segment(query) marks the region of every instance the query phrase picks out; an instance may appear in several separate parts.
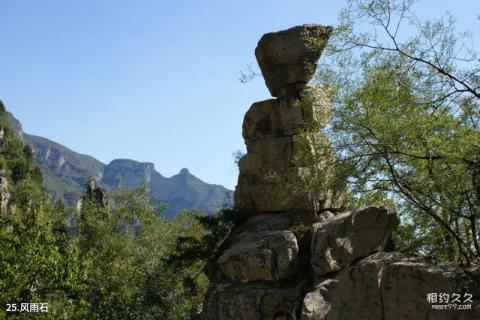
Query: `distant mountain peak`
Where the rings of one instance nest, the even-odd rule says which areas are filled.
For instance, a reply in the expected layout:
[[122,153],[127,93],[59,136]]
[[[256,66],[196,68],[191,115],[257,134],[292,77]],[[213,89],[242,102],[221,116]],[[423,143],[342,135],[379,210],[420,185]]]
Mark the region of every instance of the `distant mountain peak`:
[[133,188],[145,184],[149,185],[156,182],[160,182],[166,178],[156,171],[153,163],[147,162],[140,162],[129,159],[116,159],[112,161],[105,167],[102,182],[107,186],[111,188],[122,187]]
[[74,205],[84,192],[87,177],[91,176],[103,187],[109,190],[124,188],[130,189],[143,185],[147,185],[154,200],[168,204],[168,208],[164,213],[170,217],[185,209],[199,209],[212,213],[222,208],[224,203],[233,203],[233,192],[219,185],[208,184],[191,174],[187,168],[181,169],[179,173],[169,178],[163,176],[155,170],[154,164],[150,162],[140,162],[129,159],[115,159],[106,165],[90,156],[77,153],[56,142],[40,137],[27,134],[23,132],[21,124],[12,114],[8,112],[8,118],[14,132],[24,143],[30,145],[34,150],[36,163],[42,169],[45,189],[51,194],[54,199],[63,199],[67,204]]
[[135,160],[123,158],[118,158],[120,159],[115,159],[110,162],[109,165],[129,165],[142,167],[151,169],[155,169],[155,167],[154,163],[148,162],[140,162]]

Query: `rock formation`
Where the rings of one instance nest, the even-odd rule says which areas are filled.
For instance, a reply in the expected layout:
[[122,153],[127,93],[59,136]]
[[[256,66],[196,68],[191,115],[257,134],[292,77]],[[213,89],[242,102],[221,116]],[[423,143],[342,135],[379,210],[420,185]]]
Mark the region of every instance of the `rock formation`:
[[108,210],[109,208],[109,200],[105,189],[96,186],[95,181],[93,177],[89,177],[87,180],[87,187],[82,200],[85,201],[91,201],[99,205],[100,207]]
[[[8,185],[8,181],[6,175],[6,168],[2,167],[0,167],[0,214],[5,213],[8,207],[10,199],[10,195]],[[0,145],[5,145],[7,142],[5,138],[5,129],[2,127],[0,127]],[[5,109],[1,100],[0,101],[0,111]]]
[[[255,52],[266,83],[271,93],[279,98],[254,103],[245,115],[243,126],[243,135],[247,148],[247,153],[239,162],[240,173],[237,187],[235,191],[235,206],[242,211],[252,213],[269,213],[294,212],[298,215],[311,213],[326,207],[343,207],[342,197],[333,198],[329,193],[314,195],[302,191],[292,192],[305,184],[310,175],[310,167],[299,164],[298,155],[306,149],[318,147],[317,132],[327,124],[330,103],[328,97],[327,90],[321,87],[307,85],[313,74],[318,59],[331,32],[331,28],[315,25],[306,25],[275,33],[269,33],[261,38]],[[298,138],[305,134],[307,128],[313,132],[307,145],[298,143]]]
[[304,89],[307,84],[311,79],[315,71],[317,62],[333,29],[329,26],[309,25],[299,26],[283,31],[265,34],[260,40],[256,49],[255,54],[270,93],[275,97],[284,97],[293,96],[298,92]]
[[8,181],[6,177],[5,178],[5,173],[3,169],[1,169],[0,172],[0,213],[6,212],[6,211],[8,207],[10,198],[10,194],[8,190]]
[[137,188],[145,183],[150,191],[153,201],[157,204],[165,203],[169,206],[161,213],[172,218],[184,209],[203,210],[210,214],[216,212],[224,207],[233,205],[233,192],[219,185],[206,183],[187,171],[183,171],[171,177],[163,177],[155,168],[153,163],[141,162],[129,159],[114,159],[109,164],[105,164],[90,156],[76,152],[60,144],[43,137],[33,135],[23,132],[21,122],[11,113],[7,111],[6,117],[15,136],[25,144],[30,146],[35,153],[34,162],[41,169],[44,180],[44,187],[48,194],[56,201],[61,199],[67,206],[78,206],[85,190],[86,177],[92,176],[98,184],[108,192],[113,193],[118,190]]
[[[391,233],[399,223],[398,215],[384,208],[372,207],[346,212],[342,195],[329,190],[322,190],[319,194],[297,193],[294,187],[306,182],[311,175],[312,168],[295,160],[300,147],[314,152],[316,140],[307,135],[306,145],[299,146],[297,137],[305,133],[306,128],[315,132],[326,125],[329,106],[327,89],[308,85],[332,28],[315,25],[305,25],[262,36],[255,53],[267,86],[275,99],[254,103],[244,117],[243,134],[248,152],[239,162],[240,173],[235,195],[235,206],[248,218],[234,229],[223,245],[213,266],[209,267],[210,287],[206,295],[202,317],[210,320],[237,319],[250,320],[271,319],[276,311],[287,311],[295,319],[315,320],[360,319],[480,319],[480,267],[463,268],[434,264],[421,257],[409,257],[399,252],[387,252]],[[432,294],[460,295],[462,300],[456,305],[467,304],[472,310],[455,310],[450,300],[450,310],[438,310],[435,305],[445,305],[445,300],[434,302]],[[333,155],[325,158],[319,168],[329,175],[329,165],[336,160]],[[471,294],[471,302],[463,303]],[[328,149],[328,143],[322,145]]]

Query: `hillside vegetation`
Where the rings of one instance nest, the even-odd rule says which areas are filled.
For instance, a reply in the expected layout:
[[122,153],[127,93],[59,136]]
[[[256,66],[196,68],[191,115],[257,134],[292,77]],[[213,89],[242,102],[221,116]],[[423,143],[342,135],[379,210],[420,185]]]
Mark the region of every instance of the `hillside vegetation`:
[[180,173],[169,178],[163,176],[155,170],[153,163],[143,163],[128,159],[115,159],[107,165],[90,156],[75,152],[60,144],[45,138],[25,133],[19,120],[14,117],[11,113],[7,111],[7,118],[15,136],[25,144],[31,147],[34,153],[34,163],[40,167],[43,175],[43,184],[46,190],[54,200],[62,200],[67,206],[75,206],[77,202],[82,196],[87,177],[93,177],[98,184],[112,192],[126,189],[130,190],[146,185],[150,191],[149,195],[157,205],[166,204],[167,208],[161,214],[171,217],[185,209],[194,210],[203,210],[208,213],[214,213],[226,206],[232,206],[232,192],[220,185],[208,184],[193,175],[186,169],[182,169]]
[[0,104],[0,161],[2,181],[2,199],[9,199],[0,212],[0,301],[3,306],[9,305],[10,312],[5,308],[0,308],[0,318],[9,317],[23,319],[27,312],[20,312],[21,303],[48,303],[48,312],[40,315],[46,319],[191,319],[199,312],[208,281],[202,270],[215,246],[228,229],[229,224],[219,218],[202,216],[187,212],[177,215],[173,220],[160,215],[162,208],[150,202],[148,193],[145,188],[116,193],[114,207],[107,205],[94,196],[103,190],[83,194],[83,208],[78,212],[64,206],[62,200],[53,204],[43,188],[41,170],[35,165],[31,148],[22,144],[8,123],[5,108]]

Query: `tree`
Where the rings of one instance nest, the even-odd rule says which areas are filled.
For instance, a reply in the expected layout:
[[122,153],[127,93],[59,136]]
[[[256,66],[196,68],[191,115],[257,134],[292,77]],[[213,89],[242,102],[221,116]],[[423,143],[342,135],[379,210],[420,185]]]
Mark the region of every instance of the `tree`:
[[[206,261],[203,257],[204,251],[193,260],[181,258],[182,252],[190,251],[194,243],[184,242],[180,248],[177,244],[180,238],[196,239],[200,242],[208,232],[191,213],[181,214],[171,220],[161,215],[162,207],[153,206],[146,188],[120,192],[114,196],[114,205],[109,206],[109,197],[104,190],[95,187],[93,179],[88,180],[80,214],[60,202],[53,205],[42,187],[41,175],[33,162],[33,151],[16,139],[5,118],[6,112],[0,106],[0,164],[0,175],[2,179],[2,193],[8,192],[10,197],[2,194],[2,200],[9,199],[8,205],[0,211],[0,301],[5,307],[7,303],[49,303],[49,312],[41,317],[48,319],[190,319],[199,313],[208,281],[202,271]],[[0,318],[8,317],[23,319],[27,313],[7,313],[4,307],[0,311]]]
[[[33,163],[34,155],[32,149],[24,146],[16,139],[5,118],[6,114],[0,105],[0,128],[3,134],[0,138],[0,175],[2,179],[2,193],[8,192],[10,196],[2,195],[2,200],[9,199],[8,205],[0,211],[0,300],[5,307],[7,303],[49,303],[49,312],[42,317],[50,319],[190,319],[199,313],[208,281],[203,271],[206,260],[204,250],[194,260],[181,258],[183,251],[191,251],[193,244],[185,242],[180,248],[178,244],[180,238],[198,239],[199,244],[207,233],[204,228],[191,213],[184,213],[171,220],[161,215],[162,206],[154,206],[145,187],[130,191],[118,192],[111,207],[107,192],[95,186],[93,179],[88,179],[80,213],[60,202],[53,204],[43,189],[40,171]],[[9,317],[23,319],[26,313],[8,313]],[[8,316],[4,308],[0,312],[0,318]]]
[[203,295],[208,282],[203,273],[204,261],[200,255],[195,261],[177,259],[182,250],[189,250],[190,243],[179,249],[177,245],[179,238],[201,239],[205,232],[192,213],[181,213],[172,219],[161,216],[162,207],[154,206],[149,197],[149,191],[144,187],[129,191],[121,191],[115,194],[112,208],[105,205],[106,193],[99,197],[94,196],[100,189],[93,187],[91,179],[87,184],[87,190],[83,200],[81,213],[76,218],[77,231],[75,237],[79,247],[86,276],[79,284],[79,290],[74,300],[75,304],[73,318],[110,319],[191,319],[198,313],[203,300]]
[[[480,195],[480,65],[476,49],[469,46],[468,34],[456,34],[453,17],[447,16],[435,21],[421,21],[413,12],[414,0],[350,0],[324,54],[322,66],[318,70],[316,81],[331,88],[333,104],[331,125],[327,130],[344,174],[348,176],[350,200],[353,206],[372,202],[395,207],[402,219],[402,225],[396,236],[397,245],[403,250],[431,255],[442,260],[469,263],[480,259],[479,237]],[[417,32],[411,36],[411,28],[406,31],[405,22],[415,27]]]
[[[47,317],[58,319],[63,318],[63,311],[68,308],[68,301],[64,293],[72,289],[73,284],[77,282],[80,274],[78,250],[68,241],[64,225],[65,210],[57,210],[51,205],[47,196],[42,189],[41,176],[38,169],[33,163],[33,154],[31,148],[24,148],[14,135],[7,121],[4,107],[0,102],[0,127],[3,134],[0,140],[0,159],[2,159],[1,176],[8,181],[8,187],[4,186],[1,192],[8,192],[12,196],[1,198],[9,199],[8,204],[0,212],[0,298],[1,304],[30,302],[35,303],[54,301],[63,306],[62,311],[53,308]],[[6,317],[5,308],[1,308],[0,313],[1,318]],[[8,314],[12,317],[24,318],[20,314]]]

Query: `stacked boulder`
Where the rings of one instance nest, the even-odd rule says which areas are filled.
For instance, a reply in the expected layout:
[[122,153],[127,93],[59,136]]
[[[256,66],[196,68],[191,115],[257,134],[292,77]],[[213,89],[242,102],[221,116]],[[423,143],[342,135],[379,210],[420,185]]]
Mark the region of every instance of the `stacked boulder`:
[[[235,206],[248,218],[234,229],[208,270],[210,285],[206,295],[202,318],[212,320],[227,320],[231,319],[252,320],[272,319],[276,311],[288,312],[293,319],[315,320],[362,319],[480,319],[480,269],[435,265],[420,257],[408,257],[398,252],[392,252],[391,233],[399,223],[398,215],[384,208],[372,207],[346,212],[343,199],[326,190],[313,198],[306,194],[293,192],[289,186],[302,183],[311,170],[296,163],[296,137],[304,131],[307,124],[316,131],[325,126],[328,113],[328,98],[325,89],[308,85],[325,44],[331,34],[331,28],[317,25],[305,25],[262,36],[255,53],[267,86],[275,99],[255,103],[246,114],[243,125],[243,134],[247,147],[247,153],[239,162],[240,171],[238,184],[235,193]],[[432,310],[431,293],[472,295],[471,310]]]
[[[326,125],[330,105],[326,90],[318,86],[308,86],[316,68],[317,63],[333,28],[316,25],[303,25],[279,32],[264,35],[258,43],[255,53],[267,86],[271,94],[277,98],[254,103],[245,115],[243,126],[243,135],[247,148],[247,153],[239,162],[239,179],[235,194],[235,205],[240,211],[252,213],[270,213],[293,212],[297,214],[317,211],[323,207],[342,206],[342,197],[334,200],[329,193],[313,197],[306,192],[292,192],[304,183],[309,174],[309,168],[300,164],[295,158],[299,153],[299,147],[296,142],[299,135],[305,133],[307,126],[309,130],[317,132]],[[315,140],[311,139],[310,146],[301,145],[303,149],[314,146]]]

